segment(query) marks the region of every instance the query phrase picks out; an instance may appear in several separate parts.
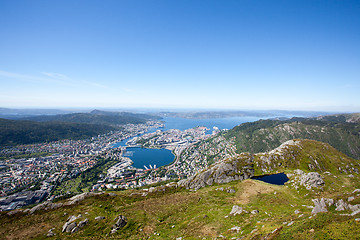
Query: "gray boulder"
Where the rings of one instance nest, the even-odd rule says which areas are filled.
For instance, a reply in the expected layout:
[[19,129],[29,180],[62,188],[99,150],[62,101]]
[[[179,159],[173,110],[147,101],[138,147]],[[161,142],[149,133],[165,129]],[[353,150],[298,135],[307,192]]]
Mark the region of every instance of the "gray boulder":
[[47,236],[47,237],[51,237],[57,235],[53,232],[54,228],[52,228],[48,231]]
[[229,230],[237,233],[239,233],[241,231],[241,227],[236,226],[234,227],[233,227]]
[[125,216],[121,215],[118,216],[114,219],[116,222],[112,227],[111,233],[115,233],[118,229],[123,228],[127,223],[127,218]]
[[227,193],[233,193],[237,192],[233,189],[231,188],[227,190],[226,189]]
[[240,207],[237,205],[233,205],[232,209],[229,215],[230,215],[234,216],[239,214],[239,215],[244,211],[242,207]]
[[255,214],[259,213],[259,210],[255,210],[251,211],[251,214]]
[[337,201],[335,205],[336,207],[336,209],[334,210],[339,211],[345,211],[343,210],[349,209],[349,205],[346,203],[345,203],[343,199],[341,199]]
[[63,227],[62,230],[62,232],[72,232],[75,227],[77,227],[77,224],[74,222],[66,222]]
[[71,215],[73,216],[69,216],[67,220],[67,222],[72,222],[76,220],[77,218],[78,220],[78,217]]
[[351,213],[351,216],[354,216],[360,213],[360,209],[357,210]]
[[77,227],[77,224],[74,222],[79,218],[75,216],[69,216],[65,224],[63,225],[62,232],[72,232],[75,227]]
[[351,196],[352,197],[348,197],[348,202],[355,200],[355,197]]
[[356,189],[351,193],[360,193],[360,189]]
[[87,223],[88,225],[88,219],[86,219],[84,220],[79,222],[78,227],[81,228],[85,226]]
[[360,204],[352,205],[350,204],[348,205],[350,210],[353,212],[354,212],[360,209]]
[[71,233],[75,233],[75,232],[79,231],[79,227],[77,226],[75,226],[71,231]]

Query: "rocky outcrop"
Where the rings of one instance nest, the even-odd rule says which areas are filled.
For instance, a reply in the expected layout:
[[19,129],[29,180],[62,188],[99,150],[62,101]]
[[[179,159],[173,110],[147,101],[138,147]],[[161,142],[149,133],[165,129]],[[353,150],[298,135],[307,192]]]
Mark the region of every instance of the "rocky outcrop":
[[347,209],[349,209],[349,205],[348,204],[344,202],[345,201],[341,199],[337,201],[336,204],[336,209],[334,210],[339,211],[343,211]]
[[314,199],[312,200],[315,206],[314,207],[312,211],[312,214],[316,214],[320,212],[328,212],[327,207],[327,205],[331,206],[333,203],[334,202],[333,199],[330,199],[322,198],[320,199]]
[[342,214],[345,215],[354,216],[360,213],[360,204],[352,205],[347,203],[342,199],[335,201],[333,199],[329,198],[322,198],[320,199],[313,199],[314,207],[312,211],[312,214],[316,214],[320,212],[328,212],[328,210],[327,208],[333,205],[337,206],[336,207],[335,211],[343,211],[348,210],[352,212],[351,214]]
[[42,210],[47,210],[56,209],[61,207],[65,204],[61,203],[53,203],[49,201],[47,201],[37,205],[30,209],[29,214],[32,214],[37,211]]
[[77,216],[70,216],[67,220],[65,224],[64,224],[62,228],[62,232],[73,233],[74,233],[80,230],[80,228],[81,228],[88,224],[88,219],[81,221],[77,224],[76,221],[77,220],[83,217],[82,216],[80,213],[80,215],[76,217]]
[[323,179],[319,173],[317,172],[312,172],[306,173],[303,171],[299,169],[294,169],[293,174],[288,172],[287,177],[290,178],[294,177],[293,179],[288,182],[297,189],[299,185],[304,186],[305,186],[307,190],[311,190],[313,188],[318,188],[324,185],[325,183]]
[[77,225],[75,221],[78,218],[74,216],[70,216],[67,221],[63,226],[62,228],[62,232],[72,232]]
[[66,201],[65,203],[54,203],[50,201],[46,201],[42,203],[35,206],[29,210],[29,214],[32,214],[37,211],[42,210],[50,210],[59,208],[63,206],[69,206],[77,203],[80,201],[81,201],[87,197],[99,195],[104,194],[101,192],[99,193],[87,192],[85,193],[84,193],[74,196]]
[[244,180],[250,178],[254,175],[254,170],[252,164],[252,156],[247,153],[243,153],[239,155],[216,163],[212,165],[208,168],[187,179],[178,182],[178,186],[184,187],[188,189],[192,189],[197,190],[203,187],[216,183],[220,184],[223,183],[227,183],[236,180]]
[[87,197],[99,195],[103,194],[102,192],[98,193],[90,192],[84,192],[86,193],[82,193],[78,195],[71,197],[68,201],[63,204],[66,205],[72,205],[78,203],[80,201],[81,201]]
[[121,215],[117,216],[114,220],[117,222],[112,226],[111,234],[112,232],[112,234],[118,231],[119,229],[124,227],[127,223],[127,218],[125,216]]
[[310,190],[312,187],[316,187],[317,188],[325,184],[325,183],[319,173],[315,172],[309,172],[311,173],[303,174],[301,175],[299,181],[300,181],[300,185],[302,185],[306,187],[306,189]]
[[86,219],[84,220],[79,222],[78,227],[81,228],[88,224],[88,219]]

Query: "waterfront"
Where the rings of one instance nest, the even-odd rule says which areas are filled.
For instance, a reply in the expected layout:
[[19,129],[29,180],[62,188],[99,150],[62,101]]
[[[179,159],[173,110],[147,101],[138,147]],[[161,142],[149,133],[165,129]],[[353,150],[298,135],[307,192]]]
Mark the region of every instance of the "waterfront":
[[[179,118],[171,117],[166,117],[162,119],[165,126],[158,129],[153,128],[148,130],[145,134],[138,135],[132,138],[126,139],[116,143],[112,145],[113,148],[122,147],[126,147],[127,143],[131,143],[133,140],[143,136],[150,133],[153,133],[157,130],[161,130],[163,133],[172,129],[177,129],[181,131],[194,128],[198,126],[202,126],[207,128],[206,134],[211,134],[214,129],[230,129],[236,126],[246,122],[252,122],[261,119],[260,117],[240,117],[218,118],[196,119]],[[164,149],[158,149],[134,147],[132,148],[126,148],[128,153],[130,150],[130,154],[125,153],[125,156],[130,158],[133,162],[132,166],[136,168],[140,168],[144,169],[144,164],[149,169],[149,165],[159,167],[169,164],[173,162],[176,156],[173,155],[170,150]]]
[[[9,210],[22,207],[32,202],[19,200],[30,196],[27,191],[31,189],[41,196],[50,200],[60,197],[65,197],[83,191],[100,191],[104,189],[123,189],[139,187],[171,179],[179,179],[188,177],[212,163],[236,155],[236,148],[234,139],[225,139],[221,133],[223,129],[231,128],[245,122],[255,121],[261,118],[254,117],[203,119],[196,119],[174,118],[167,117],[161,121],[150,121],[145,124],[127,124],[120,130],[82,140],[67,140],[5,147],[1,149],[1,157],[5,158],[0,163],[3,169],[0,173],[1,178],[0,201],[0,210]],[[18,191],[17,195],[10,195]]]

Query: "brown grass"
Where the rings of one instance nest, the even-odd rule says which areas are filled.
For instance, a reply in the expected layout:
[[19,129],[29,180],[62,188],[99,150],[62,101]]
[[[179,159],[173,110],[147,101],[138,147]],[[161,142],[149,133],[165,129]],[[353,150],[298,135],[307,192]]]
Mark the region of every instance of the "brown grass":
[[241,188],[239,192],[236,197],[235,202],[237,204],[247,204],[251,202],[251,198],[261,194],[269,193],[275,191],[277,187],[277,186],[272,185],[268,184],[260,183],[254,180],[248,179],[241,183]]

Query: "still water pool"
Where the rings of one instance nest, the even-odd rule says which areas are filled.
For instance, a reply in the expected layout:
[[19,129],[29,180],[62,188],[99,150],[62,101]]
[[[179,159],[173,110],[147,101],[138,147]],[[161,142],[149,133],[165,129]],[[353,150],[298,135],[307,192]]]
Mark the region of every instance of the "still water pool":
[[281,173],[277,173],[279,174],[275,174],[262,176],[253,177],[252,179],[260,180],[261,181],[272,184],[279,185],[283,185],[290,179],[285,175],[287,174]]

